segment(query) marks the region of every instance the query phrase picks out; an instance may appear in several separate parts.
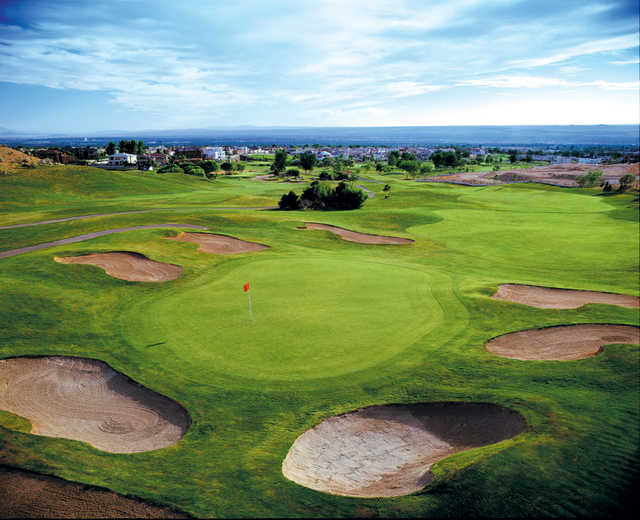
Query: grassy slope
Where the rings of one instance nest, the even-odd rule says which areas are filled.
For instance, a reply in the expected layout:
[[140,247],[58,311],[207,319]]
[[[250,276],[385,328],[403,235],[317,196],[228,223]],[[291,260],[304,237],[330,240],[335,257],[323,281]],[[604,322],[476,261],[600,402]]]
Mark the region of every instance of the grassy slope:
[[[195,245],[161,240],[175,231],[148,230],[116,235],[0,261],[0,319],[11,326],[0,330],[0,357],[30,354],[66,354],[101,358],[138,381],[181,402],[193,414],[193,426],[183,441],[167,449],[132,455],[106,454],[79,442],[39,437],[0,428],[0,449],[7,462],[167,503],[201,516],[508,515],[594,515],[622,510],[621,497],[633,482],[640,427],[637,346],[610,346],[600,356],[575,362],[524,362],[494,357],[483,348],[489,338],[512,330],[568,323],[604,322],[638,324],[638,310],[594,304],[575,310],[542,310],[490,299],[499,283],[516,282],[637,294],[638,239],[637,206],[630,204],[631,196],[597,197],[594,192],[519,185],[490,188],[470,188],[391,181],[392,198],[375,197],[357,212],[218,212],[206,209],[114,217],[47,226],[49,235],[30,227],[20,230],[19,240],[62,238],[69,226],[75,234],[94,229],[162,220],[204,224],[212,230],[271,245],[269,251],[232,257],[201,254]],[[423,493],[395,499],[367,500],[332,497],[296,485],[282,478],[280,464],[295,437],[328,416],[372,403],[459,400],[498,402],[521,411],[531,426],[525,434],[499,445],[458,454],[435,465],[436,481]],[[198,183],[179,178],[154,194],[150,178],[133,188],[127,176],[121,187],[108,180],[101,197],[82,199],[85,207],[139,203],[137,190],[145,189],[145,204],[203,204],[209,196],[224,202],[239,197],[281,193],[286,185],[225,179],[224,194],[191,189]],[[138,284],[115,280],[92,266],[54,264],[52,256],[114,249],[139,251],[155,259],[183,265],[184,275],[167,284]],[[295,230],[302,220],[326,222],[360,230],[416,238],[411,246],[370,246],[346,242],[327,232]],[[59,210],[75,197],[61,192],[59,205],[30,185],[19,196],[45,199]],[[241,284],[252,281],[255,319],[250,325]],[[0,230],[1,248],[17,235]]]

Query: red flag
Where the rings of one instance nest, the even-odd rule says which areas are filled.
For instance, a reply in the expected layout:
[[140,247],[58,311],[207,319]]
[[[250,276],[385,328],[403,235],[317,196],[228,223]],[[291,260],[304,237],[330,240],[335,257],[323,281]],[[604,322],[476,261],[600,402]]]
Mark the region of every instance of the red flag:
[[243,285],[244,292],[248,292],[250,288],[250,284],[248,283],[247,283]]

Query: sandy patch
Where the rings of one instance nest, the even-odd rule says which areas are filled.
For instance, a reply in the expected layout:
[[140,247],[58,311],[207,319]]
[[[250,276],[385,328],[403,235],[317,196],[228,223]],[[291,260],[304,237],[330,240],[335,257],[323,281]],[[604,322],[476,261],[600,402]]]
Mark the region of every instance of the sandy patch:
[[184,513],[178,512],[168,507],[161,507],[149,504],[137,499],[123,496],[108,490],[72,482],[58,478],[7,467],[0,467],[0,518],[190,518]]
[[199,244],[198,250],[206,253],[215,254],[234,254],[261,251],[269,248],[268,246],[256,243],[244,241],[233,237],[222,235],[206,233],[201,233],[181,232],[177,237],[166,237],[169,239],[184,242],[193,242]]
[[367,234],[349,230],[335,226],[324,224],[307,222],[304,227],[298,228],[301,229],[322,230],[331,232],[339,235],[342,239],[353,242],[367,244],[408,244],[413,242],[413,240],[403,238],[370,234]]
[[431,403],[419,405],[372,406],[326,419],[298,437],[290,449],[282,465],[283,474],[290,480],[312,489],[333,494],[366,498],[400,496],[420,490],[434,477],[428,469],[437,461],[454,453],[471,448],[495,443],[516,436],[526,428],[526,422],[519,413],[497,405],[474,403]]
[[34,434],[84,441],[101,450],[116,453],[130,453],[154,450],[175,444],[183,437],[190,425],[189,413],[177,403],[140,385],[98,360],[61,356],[33,358],[22,357],[0,360],[0,408],[28,419],[32,424]]
[[625,325],[589,324],[569,325],[527,330],[510,333],[495,338],[487,343],[486,348],[492,353],[499,356],[522,360],[556,360],[565,361],[581,359],[593,356],[599,353],[603,345],[618,343],[631,344],[640,344],[640,328]]
[[103,268],[108,275],[124,280],[139,282],[162,282],[176,279],[182,272],[182,267],[152,260],[141,254],[130,252],[107,252],[71,257],[53,257],[56,262],[67,264],[88,264]]
[[277,178],[278,177],[272,174],[266,174],[264,175],[258,175],[252,178],[252,180],[257,181],[267,181],[272,180]]
[[569,187],[577,186],[576,177],[586,174],[589,170],[598,169],[603,171],[602,180],[607,180],[613,184],[618,184],[619,178],[626,174],[631,174],[635,176],[637,181],[640,170],[639,164],[624,163],[609,165],[599,164],[595,165],[564,163],[540,166],[534,166],[529,168],[483,172],[460,172],[448,175],[433,176],[423,180],[442,182],[453,182],[484,185],[489,184],[501,184],[515,181],[538,182]]
[[501,284],[492,298],[496,299],[523,304],[540,308],[559,309],[568,309],[577,308],[589,303],[597,303],[615,305],[634,308],[640,308],[640,298],[634,296],[593,291],[577,290],[515,284]]
[[136,230],[162,228],[172,228],[207,229],[203,226],[197,225],[169,223],[170,224],[164,224],[142,225],[99,231],[44,243],[31,246],[22,247],[17,249],[0,252],[0,259],[30,252],[44,249],[61,245],[65,245],[95,238],[111,234]]

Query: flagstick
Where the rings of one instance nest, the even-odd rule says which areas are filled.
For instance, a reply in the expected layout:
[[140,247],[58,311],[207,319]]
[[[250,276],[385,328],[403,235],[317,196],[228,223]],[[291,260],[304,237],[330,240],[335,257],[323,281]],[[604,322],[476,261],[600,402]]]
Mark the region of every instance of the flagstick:
[[250,319],[252,322],[252,309],[251,300],[250,291],[248,291],[247,294],[248,294],[249,312]]

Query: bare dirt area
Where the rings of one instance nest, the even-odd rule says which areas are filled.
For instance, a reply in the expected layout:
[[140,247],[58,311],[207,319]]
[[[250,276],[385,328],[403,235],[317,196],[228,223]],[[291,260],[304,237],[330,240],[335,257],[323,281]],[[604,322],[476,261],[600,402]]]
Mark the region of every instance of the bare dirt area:
[[215,254],[235,254],[261,251],[269,248],[268,246],[256,243],[241,240],[230,236],[206,233],[181,232],[177,237],[168,237],[168,239],[184,242],[193,242],[199,244],[198,250],[206,253]]
[[298,229],[317,230],[322,230],[331,232],[338,235],[343,239],[352,242],[367,244],[390,245],[408,244],[413,242],[413,240],[404,238],[371,234],[367,234],[349,230],[335,226],[318,223],[307,222],[304,227]]
[[72,482],[58,478],[12,468],[0,466],[0,518],[191,518],[186,514],[167,507],[161,507],[146,503],[138,499],[123,496],[108,490]]
[[0,145],[0,171],[13,171],[24,165],[30,165],[35,166],[40,164],[40,159],[3,145]]
[[154,261],[141,254],[132,252],[107,252],[71,257],[53,257],[56,262],[67,264],[88,264],[103,268],[108,275],[127,281],[142,282],[162,282],[172,280],[178,277],[182,272],[181,266]]
[[474,447],[489,445],[514,437],[526,429],[526,422],[518,412],[494,404],[441,402],[418,405],[371,406],[327,419],[299,436],[290,449],[282,465],[283,476],[301,485],[315,490],[338,495],[369,498],[399,496],[418,491],[434,478],[429,469],[436,461],[455,453]]
[[640,328],[626,325],[589,324],[569,325],[527,330],[510,333],[495,338],[489,341],[486,346],[487,350],[496,355],[521,360],[554,360],[565,361],[576,360],[594,356],[599,353],[604,345],[617,343],[630,344],[640,344]]
[[0,409],[19,415],[31,421],[33,434],[84,441],[101,450],[114,453],[131,453],[155,450],[175,444],[184,436],[190,425],[190,415],[181,405],[136,383],[100,360],[61,356],[50,356],[33,358],[23,357],[0,360]]
[[447,175],[429,177],[424,181],[447,182],[484,185],[501,184],[517,181],[526,182],[538,182],[569,187],[577,186],[575,179],[593,169],[599,169],[603,171],[602,181],[608,181],[612,184],[618,184],[619,178],[628,173],[633,174],[637,181],[640,174],[640,165],[624,163],[608,165],[599,165],[563,163],[541,166],[534,166],[530,168],[483,172],[463,172]]
[[501,284],[493,297],[495,299],[523,304],[540,308],[557,309],[570,309],[577,308],[589,303],[597,303],[615,305],[634,308],[640,308],[640,298],[634,296],[611,293],[546,287],[515,284]]

